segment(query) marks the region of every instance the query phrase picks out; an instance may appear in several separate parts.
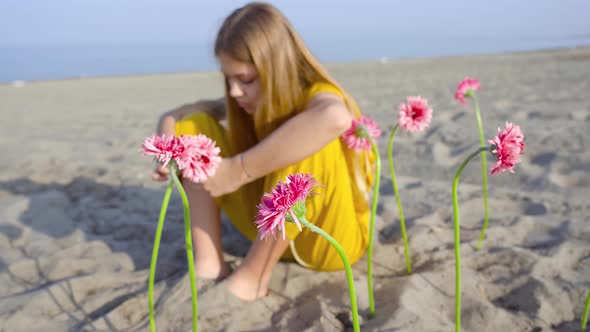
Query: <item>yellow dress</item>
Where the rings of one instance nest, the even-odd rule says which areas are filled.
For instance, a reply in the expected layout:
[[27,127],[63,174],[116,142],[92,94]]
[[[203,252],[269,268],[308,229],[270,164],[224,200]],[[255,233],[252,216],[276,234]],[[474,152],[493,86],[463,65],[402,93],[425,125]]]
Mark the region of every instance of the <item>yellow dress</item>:
[[[218,204],[238,230],[251,240],[256,239],[257,231],[254,221],[257,210],[256,205],[260,203],[262,194],[269,191],[280,181],[285,181],[287,175],[297,173],[310,173],[321,185],[315,191],[319,194],[310,196],[306,202],[307,211],[306,219],[325,231],[338,241],[345,251],[352,264],[361,258],[367,249],[369,213],[368,203],[357,186],[350,170],[352,153],[339,137],[313,155],[304,160],[268,174],[256,185],[248,185],[218,199]],[[324,271],[339,270],[344,268],[341,258],[328,241],[304,227],[301,233],[294,224],[286,222],[286,236],[291,240],[290,248],[283,254],[283,259],[294,259],[300,264],[311,269]],[[176,135],[193,135],[201,133],[213,139],[221,149],[223,158],[233,155],[233,149],[225,128],[216,120],[207,114],[200,112],[191,115],[176,123]],[[325,83],[315,83],[308,91],[308,101],[319,92],[332,92],[342,97],[342,93],[333,85]],[[370,178],[370,174],[363,175]]]

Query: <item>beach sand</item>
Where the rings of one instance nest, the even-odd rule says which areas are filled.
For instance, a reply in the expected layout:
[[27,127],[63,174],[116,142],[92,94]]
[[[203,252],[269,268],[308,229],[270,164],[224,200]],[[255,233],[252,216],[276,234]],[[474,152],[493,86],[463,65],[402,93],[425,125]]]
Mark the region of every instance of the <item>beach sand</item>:
[[[482,251],[475,250],[483,218],[479,159],[472,161],[463,172],[458,190],[461,225],[463,331],[575,331],[579,325],[585,296],[590,287],[590,156],[589,147],[590,113],[590,48],[581,48],[520,53],[329,65],[329,69],[369,115],[375,117],[385,132],[379,143],[383,165],[374,252],[374,279],[377,316],[368,320],[366,257],[353,266],[363,331],[454,331],[455,280],[451,191],[452,178],[463,159],[479,145],[473,108],[463,108],[452,98],[456,85],[465,76],[480,78],[482,86],[479,96],[486,137],[491,138],[507,120],[519,124],[526,135],[526,151],[514,174],[505,173],[489,177],[490,224]],[[114,78],[90,78],[0,85],[0,331],[148,331],[147,283],[152,244],[165,185],[151,181],[151,160],[138,152],[143,139],[154,132],[157,118],[165,110],[196,99],[219,97],[222,93],[222,77],[217,73],[185,73]],[[200,331],[351,331],[347,286],[344,272],[312,272],[292,263],[280,263],[273,274],[270,295],[262,300],[236,308],[211,306],[222,290],[203,282],[199,295],[199,323]],[[159,331],[190,331],[191,301],[184,247],[182,208],[178,194],[172,195],[158,260],[156,292],[156,320]],[[406,275],[398,215],[387,163],[387,136],[397,118],[397,105],[409,95],[422,95],[434,109],[432,125],[421,134],[397,133],[394,143],[394,160],[407,226],[414,273]],[[224,220],[224,242],[227,258],[239,261],[250,245]]]

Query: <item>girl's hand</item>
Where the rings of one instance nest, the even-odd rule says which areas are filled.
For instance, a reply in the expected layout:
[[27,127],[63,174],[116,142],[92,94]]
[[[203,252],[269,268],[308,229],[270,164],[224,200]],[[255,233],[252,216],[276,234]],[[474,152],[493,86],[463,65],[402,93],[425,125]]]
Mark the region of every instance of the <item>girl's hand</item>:
[[249,180],[242,167],[239,155],[227,158],[223,158],[214,176],[210,177],[205,181],[203,183],[203,188],[209,192],[211,196],[216,197],[224,195],[235,191],[248,182]]
[[163,182],[168,180],[169,176],[169,167],[167,166],[157,165],[154,170],[152,174],[152,179],[155,181]]
[[[157,128],[157,133],[160,135],[164,134],[167,135],[175,135],[175,130],[176,120],[175,116],[168,112],[161,116],[158,123]],[[157,164],[151,176],[154,181],[163,182],[169,180],[169,167]]]

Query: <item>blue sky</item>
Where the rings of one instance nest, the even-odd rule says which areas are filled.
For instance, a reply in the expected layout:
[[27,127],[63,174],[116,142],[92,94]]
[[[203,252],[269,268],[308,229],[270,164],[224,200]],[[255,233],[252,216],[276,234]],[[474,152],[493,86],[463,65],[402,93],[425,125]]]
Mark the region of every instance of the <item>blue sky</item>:
[[[223,19],[233,10],[248,1],[208,0],[0,0],[0,81],[62,78],[66,77],[123,75],[217,69],[212,50],[215,34]],[[341,0],[276,0],[271,2],[284,12],[317,57],[324,62],[343,62],[376,60],[384,57],[398,58],[491,53],[584,45],[590,45],[590,0]]]
[[[590,36],[590,0],[546,0],[442,1],[436,0],[424,1],[374,0],[357,1],[311,0],[276,0],[271,2],[282,10],[305,38],[369,38],[373,35],[402,35],[408,38],[427,35],[445,37],[489,35],[521,37],[540,36]],[[190,0],[0,0],[0,44],[5,45],[144,43],[172,43],[211,42],[221,20],[233,9],[248,1]]]

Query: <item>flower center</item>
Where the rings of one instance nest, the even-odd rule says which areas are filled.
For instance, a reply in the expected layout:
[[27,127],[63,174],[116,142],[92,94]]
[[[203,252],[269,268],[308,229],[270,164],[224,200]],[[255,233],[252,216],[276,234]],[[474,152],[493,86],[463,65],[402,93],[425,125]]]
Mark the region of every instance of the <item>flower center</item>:
[[362,138],[367,138],[369,137],[369,133],[365,125],[358,125],[355,131],[356,136]]

